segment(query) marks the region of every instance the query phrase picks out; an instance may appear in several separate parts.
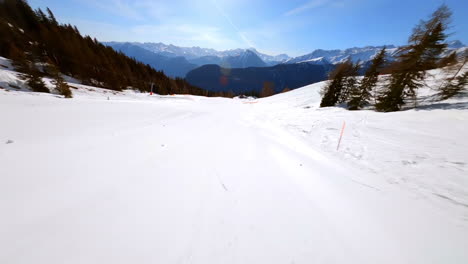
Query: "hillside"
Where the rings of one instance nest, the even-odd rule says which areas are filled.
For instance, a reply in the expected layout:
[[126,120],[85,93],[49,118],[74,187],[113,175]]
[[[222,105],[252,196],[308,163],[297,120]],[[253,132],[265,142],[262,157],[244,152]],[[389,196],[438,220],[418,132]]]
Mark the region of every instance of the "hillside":
[[[468,95],[441,102],[432,101],[434,90],[445,76],[443,72],[431,70],[419,109],[390,113],[379,113],[371,111],[347,111],[339,107],[319,108],[322,82],[260,100],[213,98],[186,95],[170,96],[150,95],[130,90],[120,92],[77,84],[69,78],[75,98],[66,100],[55,94],[34,93],[27,90],[7,60],[2,58],[0,70],[0,157],[0,207],[2,211],[0,263],[128,263],[132,262],[151,263],[370,263],[468,263],[468,171],[467,142],[464,138],[468,127]],[[346,126],[340,148],[336,149],[341,127],[345,120]]]
[[205,95],[210,94],[201,88],[192,86],[183,80],[175,80],[168,77],[161,72],[155,70],[149,66],[128,57],[123,54],[101,44],[97,40],[87,36],[82,36],[77,28],[69,24],[60,24],[51,10],[47,8],[47,16],[41,9],[33,10],[25,0],[6,0],[0,2],[0,56],[14,60],[14,64],[24,72],[34,73],[35,75],[50,76],[55,70],[78,79],[83,83],[115,90],[120,90],[130,88],[143,91],[149,91],[152,83],[154,83],[155,90],[162,94],[183,93]]

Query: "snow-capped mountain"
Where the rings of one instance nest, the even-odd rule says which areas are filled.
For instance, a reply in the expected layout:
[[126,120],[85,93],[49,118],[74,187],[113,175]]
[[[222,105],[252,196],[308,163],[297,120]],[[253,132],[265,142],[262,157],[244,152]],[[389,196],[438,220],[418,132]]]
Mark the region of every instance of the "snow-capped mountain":
[[[209,48],[193,47],[181,47],[170,44],[169,45],[162,43],[153,43],[145,42],[147,43],[132,42],[131,44],[141,47],[152,52],[170,57],[184,57],[189,60],[195,59],[203,57],[211,56],[222,58],[231,56],[232,57],[239,56],[243,54],[248,50],[253,52],[267,64],[283,62],[291,58],[287,54],[271,55],[264,54],[259,52],[254,48],[244,49],[235,49],[220,51],[213,49]],[[111,46],[114,42],[103,43]]]
[[281,54],[273,56],[265,54],[259,52],[254,48],[250,48],[249,50],[253,52],[265,62],[271,65],[271,63],[283,62],[289,59],[291,58],[286,54]]
[[[361,48],[356,47],[343,50],[328,50],[318,49],[308,54],[299,57],[291,58],[285,54],[273,56],[261,53],[254,48],[246,49],[235,49],[222,51],[218,51],[214,49],[195,47],[180,47],[173,45],[168,45],[161,43],[142,43],[134,42],[130,43],[116,42],[106,42],[104,44],[122,52],[138,60],[149,64],[158,70],[161,70],[173,77],[180,77],[184,78],[188,72],[200,66],[211,64],[215,64],[225,68],[267,67],[282,64],[288,64],[305,63],[317,65],[334,65],[350,59],[354,62],[360,61],[366,66],[370,61],[384,46],[369,46]],[[448,43],[448,50],[442,55],[445,56],[454,51],[463,52],[468,48],[464,44],[459,41],[452,41]],[[391,62],[396,56],[398,51],[398,47],[393,45],[387,45],[387,59]]]
[[[110,47],[142,62],[150,65],[155,69],[163,71],[171,77],[179,77],[184,78],[188,72],[200,66],[210,64],[215,64],[227,68],[266,67],[270,65],[265,62],[252,50],[243,50],[241,49],[231,52],[232,55],[223,56],[223,57],[209,55],[200,57],[194,57],[195,52],[200,52],[207,55],[207,49],[196,48],[186,51],[185,56],[177,56],[176,52],[182,52],[180,48],[175,46],[171,45],[162,52],[155,52],[144,48],[140,45],[133,43],[110,42],[105,44]],[[200,49],[197,51],[193,49]]]
[[[305,62],[315,64],[336,64],[341,63],[345,61],[350,58],[354,62],[361,61],[365,62],[371,60],[375,54],[381,50],[384,46],[369,46],[362,48],[351,48],[343,50],[328,50],[318,49],[308,54],[287,60],[285,63],[289,64],[298,63],[303,63]],[[391,45],[387,46],[387,52],[389,57],[393,57],[397,51],[397,47]]]
[[[350,59],[354,62],[360,61],[364,63],[369,61],[385,46],[369,46],[361,48],[356,47],[343,50],[328,50],[318,49],[308,54],[287,60],[283,63],[289,64],[300,63],[323,64],[338,64]],[[448,43],[448,46],[446,54],[455,51],[459,52],[466,49],[466,45],[459,41],[455,40]],[[397,54],[398,50],[398,47],[391,45],[387,45],[387,60],[393,60]]]
[[237,55],[231,55],[222,57],[214,56],[213,55],[200,57],[197,58],[189,59],[190,63],[197,64],[195,65],[201,66],[210,64],[214,64],[219,65],[226,68],[238,68],[259,67],[263,67],[270,66],[259,57],[256,53],[251,50],[245,50]]
[[451,49],[458,49],[463,48],[465,47],[466,49],[466,45],[462,43],[462,42],[458,40],[455,40],[448,43],[448,48]]
[[180,56],[184,57],[187,59],[197,58],[199,57],[217,55],[218,51],[213,49],[196,47],[179,47],[171,44],[167,45],[163,43],[144,43],[134,42],[133,45],[139,46],[143,48],[152,52],[171,57],[175,57]]
[[236,56],[230,56],[223,58],[223,62],[222,63],[223,67],[234,68],[238,68],[259,67],[265,67],[267,66],[265,62],[254,52],[250,50],[245,50],[245,51]]

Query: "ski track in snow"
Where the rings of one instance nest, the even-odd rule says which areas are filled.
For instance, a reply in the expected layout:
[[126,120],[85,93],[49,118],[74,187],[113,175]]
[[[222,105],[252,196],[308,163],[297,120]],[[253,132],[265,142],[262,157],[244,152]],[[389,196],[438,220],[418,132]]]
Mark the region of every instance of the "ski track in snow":
[[[466,153],[457,153],[466,143],[438,155],[415,140],[438,142],[444,135],[440,130],[415,132],[408,121],[418,115],[428,115],[417,111],[386,115],[365,111],[352,113],[339,109],[315,109],[317,85],[260,100],[258,104],[243,104],[241,100],[184,96],[149,97],[137,94],[117,95],[107,100],[106,95],[77,86],[74,99],[66,100],[50,95],[0,90],[0,142],[14,142],[0,145],[0,263],[334,263],[468,263],[468,229],[465,182],[459,176],[466,171]],[[340,151],[336,152],[337,139],[343,120],[348,122]],[[444,162],[448,164],[422,179],[419,173],[426,173]],[[447,113],[434,111],[434,122],[447,118]],[[439,184],[441,171],[453,182]],[[452,118],[467,119],[466,109]],[[466,122],[456,127],[451,122],[452,132],[466,127]],[[379,144],[382,154],[375,149],[374,144]],[[401,134],[409,136],[401,142]]]

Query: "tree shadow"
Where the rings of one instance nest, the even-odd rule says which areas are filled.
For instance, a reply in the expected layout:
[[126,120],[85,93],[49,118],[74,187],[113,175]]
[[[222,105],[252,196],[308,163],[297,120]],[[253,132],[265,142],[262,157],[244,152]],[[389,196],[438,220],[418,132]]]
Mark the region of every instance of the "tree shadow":
[[427,111],[434,110],[453,110],[451,109],[460,110],[467,110],[468,108],[468,102],[447,103],[442,102],[438,103],[435,103],[427,105],[421,105],[416,108],[412,108],[415,110],[423,110]]

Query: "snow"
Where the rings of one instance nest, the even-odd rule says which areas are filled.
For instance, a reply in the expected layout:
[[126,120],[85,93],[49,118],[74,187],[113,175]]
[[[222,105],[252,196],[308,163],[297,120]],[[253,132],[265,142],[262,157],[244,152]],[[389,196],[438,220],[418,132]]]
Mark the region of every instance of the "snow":
[[[170,96],[151,96],[133,91],[115,92],[73,83],[74,99],[4,87],[11,83],[22,84],[13,71],[0,68],[0,152],[0,263],[320,263],[468,263],[468,143],[465,136],[468,125],[468,98],[462,97],[439,103],[430,102],[431,90],[422,92],[428,99],[419,109],[392,113],[378,113],[371,111],[350,112],[340,108],[318,108],[323,82],[264,99],[254,100],[211,98],[184,95]],[[336,146],[343,120],[347,125],[339,152]],[[427,85],[436,86],[442,73],[435,70]]]

